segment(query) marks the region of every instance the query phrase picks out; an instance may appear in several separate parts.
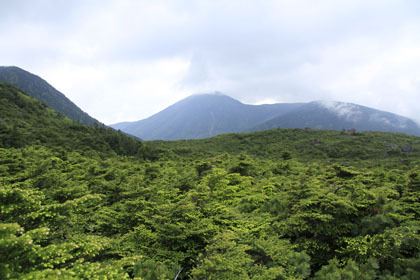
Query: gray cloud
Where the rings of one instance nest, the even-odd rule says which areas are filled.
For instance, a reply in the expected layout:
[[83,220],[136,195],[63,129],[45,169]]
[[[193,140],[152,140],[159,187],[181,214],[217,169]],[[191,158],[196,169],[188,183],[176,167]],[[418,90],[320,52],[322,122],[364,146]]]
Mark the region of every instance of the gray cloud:
[[420,120],[420,115],[416,105],[420,100],[420,39],[417,34],[420,29],[419,1],[377,0],[360,1],[354,0],[334,1],[330,0],[264,1],[249,0],[235,1],[128,1],[45,1],[9,1],[1,5],[4,16],[0,18],[0,35],[5,39],[0,46],[0,60],[2,65],[17,65],[43,77],[89,113],[107,123],[144,118],[193,93],[218,90],[248,103],[275,102],[297,102],[317,100],[334,100],[356,103],[401,114]]

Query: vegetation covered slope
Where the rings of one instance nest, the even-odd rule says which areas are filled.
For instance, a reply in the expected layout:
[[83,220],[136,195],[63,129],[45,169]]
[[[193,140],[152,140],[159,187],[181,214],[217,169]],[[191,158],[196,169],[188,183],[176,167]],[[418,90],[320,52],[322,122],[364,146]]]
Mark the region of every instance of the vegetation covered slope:
[[37,76],[20,68],[13,66],[6,67],[4,66],[0,66],[0,82],[6,82],[15,86],[35,98],[43,102],[55,110],[66,116],[72,120],[75,121],[92,126],[92,125],[100,123],[96,119],[92,118],[88,114],[84,112],[65,96],[65,95],[58,91],[44,80]]
[[92,151],[99,151],[105,154],[135,155],[142,146],[141,142],[136,139],[99,124],[91,127],[78,123],[72,121],[63,115],[11,85],[4,83],[0,83],[0,144],[6,148],[17,148],[35,144],[54,149],[63,149],[87,152]]
[[[354,133],[342,135],[333,131],[310,131],[290,129],[256,133],[223,135],[211,139],[167,142],[159,141],[145,143],[140,150],[149,157],[125,156],[109,153],[105,145],[91,145],[88,153],[72,144],[65,131],[56,131],[64,141],[39,142],[36,138],[29,138],[23,147],[0,141],[0,279],[131,279],[224,279],[420,279],[420,171],[420,138],[401,134],[381,133]],[[15,104],[16,117],[0,117],[9,127],[1,136],[10,139],[14,121],[24,136],[30,127],[21,124],[22,107],[29,111],[35,108]],[[39,108],[38,114],[46,117],[54,112],[47,108]],[[21,93],[3,84],[3,91]],[[14,97],[10,97],[9,106],[14,104]],[[95,131],[98,138],[105,132]]]
[[407,161],[420,159],[420,138],[415,136],[394,133],[376,132],[359,132],[351,130],[342,132],[323,130],[291,129],[278,129],[266,131],[248,133],[220,135],[209,139],[173,141],[154,141],[148,142],[148,146],[153,148],[156,152],[160,151],[162,155],[187,158],[210,158],[225,153],[236,155],[244,153],[257,158],[263,158],[275,161],[282,159],[285,153],[290,155],[302,162],[315,162],[323,164],[330,164],[334,162],[360,166],[369,165],[376,161],[380,164],[399,165]]

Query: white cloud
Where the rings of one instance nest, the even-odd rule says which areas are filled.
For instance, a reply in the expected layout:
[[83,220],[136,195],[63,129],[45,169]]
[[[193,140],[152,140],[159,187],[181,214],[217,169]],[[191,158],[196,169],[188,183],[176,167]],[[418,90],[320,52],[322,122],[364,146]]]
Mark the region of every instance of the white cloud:
[[[70,98],[77,104],[86,104],[80,107],[87,112],[95,112],[92,116],[106,123],[112,123],[122,121],[135,121],[149,116],[161,110],[182,98],[187,94],[177,87],[177,82],[189,66],[188,60],[181,58],[164,59],[156,61],[129,64],[122,63],[104,64],[93,66],[86,65],[82,66],[67,63],[59,68],[51,68],[45,74],[53,85],[58,84],[63,86],[57,90],[76,93]],[[68,76],[72,76],[72,81],[66,80]],[[110,103],[111,99],[115,103]]]
[[340,117],[345,119],[348,121],[356,122],[360,120],[361,119],[363,114],[362,112],[358,110],[358,106],[355,105],[350,103],[346,103],[333,101],[318,101],[318,105],[319,104],[325,108],[336,114]]
[[417,33],[420,29],[419,2],[412,0],[352,0],[334,1],[330,0],[262,1],[251,0],[233,1],[211,0],[205,1],[179,0],[175,1],[127,0],[88,1],[16,0],[2,4],[3,15],[0,19],[0,36],[7,39],[0,44],[0,65],[16,65],[41,76],[65,94],[84,110],[106,123],[144,118],[190,94],[219,90],[246,103],[283,102],[304,102],[323,99],[356,103],[409,116],[420,121],[420,113],[417,107],[420,101],[420,38]]

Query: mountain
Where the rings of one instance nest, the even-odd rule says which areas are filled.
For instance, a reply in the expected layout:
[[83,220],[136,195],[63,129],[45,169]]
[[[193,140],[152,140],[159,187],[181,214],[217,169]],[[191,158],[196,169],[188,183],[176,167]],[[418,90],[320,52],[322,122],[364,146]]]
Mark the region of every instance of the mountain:
[[334,101],[315,101],[303,105],[297,109],[280,116],[273,118],[250,129],[252,131],[258,131],[279,128],[303,128],[307,127],[315,129],[321,129],[334,130],[349,129],[353,128],[362,131],[373,131],[398,132],[420,136],[420,128],[414,121],[408,118],[394,114],[351,103],[338,102]]
[[208,138],[220,134],[245,131],[250,127],[252,127],[275,116],[286,113],[300,106],[300,104],[247,105],[220,93],[212,94],[199,94],[188,97],[178,102],[158,113],[146,119],[130,123],[128,122],[113,124],[111,127],[139,137],[144,140],[150,140],[163,139],[167,140]]
[[43,102],[52,108],[66,116],[72,120],[88,125],[98,124],[99,122],[84,112],[71,101],[62,93],[57,90],[41,78],[29,72],[14,66],[0,66],[0,81],[12,84],[13,85],[37,99]]
[[74,151],[76,150],[85,153],[89,151],[98,151],[103,154],[137,155],[142,147],[142,143],[134,138],[100,124],[96,125],[92,127],[79,123],[73,121],[49,107],[44,103],[28,95],[17,88],[7,83],[0,82],[0,147],[11,148],[18,148],[30,145],[39,145]]
[[228,96],[218,93],[193,95],[178,102],[158,113],[146,119],[134,122],[124,122],[111,125],[114,129],[118,129],[146,140],[163,140],[196,139],[207,138],[221,134],[265,130],[279,128],[306,128],[336,130],[356,128],[356,130],[373,131],[400,132],[415,135],[420,135],[420,128],[414,121],[401,116],[350,103],[317,101],[308,103],[287,103],[256,105],[244,104]]

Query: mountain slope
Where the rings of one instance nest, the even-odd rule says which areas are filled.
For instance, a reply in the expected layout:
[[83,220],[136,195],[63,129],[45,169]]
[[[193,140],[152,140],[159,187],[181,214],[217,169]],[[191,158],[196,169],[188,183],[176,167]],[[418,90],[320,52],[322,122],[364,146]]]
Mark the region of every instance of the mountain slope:
[[408,118],[394,114],[354,104],[331,101],[314,101],[306,104],[288,113],[269,120],[250,129],[252,131],[258,131],[279,128],[302,128],[309,127],[315,129],[319,129],[338,130],[355,128],[356,130],[369,131],[399,132],[420,136],[420,128],[415,122]]
[[202,94],[188,97],[178,102],[158,113],[146,119],[135,122],[122,122],[110,126],[146,140],[170,140],[207,138],[221,134],[265,130],[279,128],[304,128],[336,130],[355,128],[357,130],[370,131],[398,132],[415,135],[420,135],[420,127],[412,120],[398,115],[354,104],[332,101],[328,102],[322,101],[316,101],[308,103],[286,103],[259,105],[247,105],[223,94]]
[[141,142],[111,128],[108,128],[103,125],[96,125],[92,127],[75,122],[54,110],[38,100],[28,95],[10,84],[0,82],[0,147],[9,148],[17,148],[29,145],[39,145],[67,150],[87,152],[93,150],[106,154],[136,155],[142,146]]
[[215,94],[201,94],[188,97],[178,102],[158,113],[146,119],[130,123],[125,122],[111,125],[114,129],[120,129],[125,132],[139,137],[145,140],[151,140],[162,139],[166,140],[189,139],[197,139],[211,137],[220,134],[245,131],[250,127],[254,126],[273,117],[286,113],[300,106],[300,103],[292,104],[254,105],[247,105],[223,94],[217,93]]
[[72,120],[88,125],[92,125],[99,122],[84,112],[71,101],[63,94],[57,90],[41,78],[29,72],[14,66],[4,67],[6,66],[0,66],[0,81],[10,83],[33,97],[43,102],[52,108],[66,116]]

